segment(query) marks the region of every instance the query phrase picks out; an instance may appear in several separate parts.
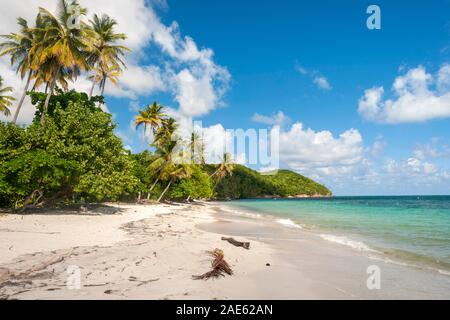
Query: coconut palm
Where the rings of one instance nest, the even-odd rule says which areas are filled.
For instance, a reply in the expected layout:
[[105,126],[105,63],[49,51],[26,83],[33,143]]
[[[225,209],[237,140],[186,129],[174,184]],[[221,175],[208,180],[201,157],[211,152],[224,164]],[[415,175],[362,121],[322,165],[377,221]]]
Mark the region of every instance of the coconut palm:
[[232,163],[232,158],[230,154],[228,153],[224,153],[223,158],[222,156],[221,162],[214,173],[210,175],[210,179],[214,177],[215,181],[214,189],[220,180],[222,180],[226,175],[232,176],[234,169],[235,166],[233,162]]
[[178,137],[175,134],[178,128],[178,125],[175,119],[171,118],[167,118],[163,119],[162,124],[156,131],[154,135],[154,138],[153,145],[158,148],[162,148],[167,144],[168,144],[172,141],[178,141]]
[[125,67],[125,63],[121,60],[126,52],[131,51],[128,47],[116,44],[118,41],[127,39],[126,34],[120,33],[115,33],[114,29],[117,24],[115,20],[106,15],[99,16],[95,14],[93,18],[90,22],[92,28],[95,34],[95,38],[92,51],[89,60],[90,64],[94,66],[95,74],[92,78],[93,82],[89,95],[91,98],[95,86],[98,82],[103,96],[106,83],[106,80],[110,80],[113,84],[117,83],[116,79],[121,72],[122,71],[121,66]]
[[[0,56],[10,55],[11,65],[17,65],[17,73],[20,73],[21,79],[27,78],[23,94],[20,99],[12,121],[15,124],[27,93],[33,73],[33,69],[31,67],[31,61],[29,53],[35,41],[34,33],[30,29],[26,20],[20,17],[17,20],[20,27],[19,33],[13,33],[6,35],[0,35],[1,38],[6,40],[0,44]],[[35,19],[38,21],[39,18]]]
[[177,143],[176,141],[171,141],[162,147],[156,150],[156,159],[151,163],[149,168],[152,173],[157,177],[154,182],[150,188],[146,198],[150,200],[151,193],[154,188],[160,180],[164,173],[165,169],[173,163],[173,153]]
[[74,24],[72,18],[73,11],[70,9],[77,6],[79,15],[82,16],[87,13],[86,9],[80,7],[76,1],[72,1],[70,4],[64,0],[59,0],[58,11],[56,15],[44,8],[40,7],[39,12],[41,23],[33,29],[37,38],[30,51],[31,61],[31,67],[36,70],[45,67],[46,71],[45,80],[49,86],[47,96],[44,105],[41,122],[43,122],[47,111],[49,102],[61,73],[65,71],[69,74],[71,79],[75,79],[80,72],[84,70],[88,70],[89,66],[87,62],[88,52],[92,51],[91,44],[93,36],[91,31],[85,23]]
[[13,88],[11,87],[3,87],[3,79],[0,75],[0,112],[1,112],[7,116],[9,116],[10,112],[9,108],[12,104],[15,99],[15,98],[9,95],[9,93],[13,92]]
[[190,137],[189,146],[190,153],[191,159],[191,163],[197,163],[197,160],[201,161],[202,156],[200,154],[202,146],[202,139],[197,131],[193,130]]
[[169,181],[166,187],[161,194],[157,201],[158,202],[160,202],[166,193],[169,189],[173,182],[178,181],[176,180],[181,180],[190,178],[192,174],[192,169],[191,165],[187,164],[179,164],[175,165],[172,165],[166,168],[164,171],[161,179],[164,181],[164,180]]
[[155,101],[152,105],[148,105],[145,110],[139,111],[139,115],[137,115],[135,119],[135,123],[136,129],[143,125],[144,127],[144,138],[147,131],[147,127],[150,127],[153,134],[153,136],[160,127],[161,127],[166,116],[163,112],[163,106],[162,106]]
[[114,66],[106,67],[106,66],[100,69],[97,69],[95,74],[90,76],[89,79],[93,80],[93,84],[89,93],[89,97],[92,97],[94,88],[97,83],[99,84],[100,92],[100,93],[103,97],[106,83],[107,79],[108,80],[115,85],[117,85],[119,80],[119,77],[121,73],[121,69]]

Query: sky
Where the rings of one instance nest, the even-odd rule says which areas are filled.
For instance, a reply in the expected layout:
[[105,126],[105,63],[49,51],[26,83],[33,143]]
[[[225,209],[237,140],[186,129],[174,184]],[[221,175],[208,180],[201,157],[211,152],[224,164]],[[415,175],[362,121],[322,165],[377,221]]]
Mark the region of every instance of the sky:
[[[117,125],[116,132],[134,153],[146,149],[143,131],[134,129],[133,120],[138,110],[155,100],[165,106],[170,115],[176,118],[187,133],[195,121],[201,121],[206,143],[212,149],[220,147],[227,139],[226,129],[279,129],[279,167],[296,171],[325,184],[337,195],[367,195],[450,194],[450,0],[420,1],[310,1],[164,0],[93,1],[79,0],[80,5],[88,8],[88,19],[94,13],[105,13],[118,20],[117,30],[128,35],[124,43],[133,50],[125,59],[128,66],[116,87],[108,82],[104,110],[111,113]],[[0,34],[17,31],[16,17],[22,16],[32,21],[40,5],[54,11],[56,0],[0,0]],[[15,73],[7,58],[0,58],[0,74],[8,85],[18,88],[15,93],[19,97],[23,82]],[[381,29],[368,29],[366,22],[370,15],[365,10],[375,3],[380,9]],[[31,121],[34,111],[28,100],[18,121],[24,126]],[[78,90],[89,91],[90,85],[87,75],[82,75],[72,86]],[[268,169],[257,164],[250,166],[259,170]]]

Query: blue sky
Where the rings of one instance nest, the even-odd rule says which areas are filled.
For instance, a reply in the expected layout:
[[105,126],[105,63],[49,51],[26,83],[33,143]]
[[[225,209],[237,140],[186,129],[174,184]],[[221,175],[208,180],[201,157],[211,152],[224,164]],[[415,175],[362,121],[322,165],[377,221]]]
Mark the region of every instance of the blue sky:
[[[120,87],[107,89],[107,106],[118,124],[117,132],[124,138],[124,143],[137,152],[143,149],[141,134],[130,127],[136,109],[156,100],[170,108],[172,113],[182,121],[201,120],[209,135],[220,134],[221,130],[237,128],[265,128],[281,125],[280,158],[282,167],[290,168],[323,182],[339,195],[382,194],[450,194],[450,184],[450,1],[388,1],[227,1],[192,0],[188,1],[153,1],[135,0],[124,3],[101,1],[80,1],[91,13],[104,11],[118,20],[120,30],[130,35],[128,42],[134,52],[128,59],[132,67],[127,71]],[[381,30],[370,30],[366,27],[367,7],[375,3],[381,8]],[[45,5],[45,1],[27,0],[30,6],[10,5],[13,12],[23,15],[38,5]],[[89,88],[89,81],[81,79],[76,88]],[[1,23],[1,32],[14,27],[7,21]],[[0,64],[0,72],[9,75],[5,65]]]

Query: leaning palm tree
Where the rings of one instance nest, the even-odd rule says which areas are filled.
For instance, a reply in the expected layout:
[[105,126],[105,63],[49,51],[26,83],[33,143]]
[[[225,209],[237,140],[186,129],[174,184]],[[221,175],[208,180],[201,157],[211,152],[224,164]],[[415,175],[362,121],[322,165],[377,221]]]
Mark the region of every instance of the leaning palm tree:
[[151,186],[147,195],[147,199],[150,199],[151,193],[157,184],[161,179],[164,173],[166,168],[173,164],[173,153],[177,143],[177,141],[172,141],[156,150],[156,159],[150,164],[149,168],[157,178],[155,180]]
[[114,85],[118,76],[122,71],[121,66],[125,67],[125,64],[122,59],[125,53],[131,51],[128,47],[116,44],[118,41],[127,39],[126,34],[120,33],[115,33],[114,27],[118,24],[115,20],[106,15],[99,16],[95,14],[90,23],[95,36],[91,54],[88,59],[90,64],[94,67],[95,75],[91,78],[93,82],[89,95],[91,98],[95,86],[98,82],[103,96],[106,83],[106,80],[110,80]]
[[214,173],[210,175],[210,179],[214,177],[215,181],[214,189],[221,180],[227,175],[232,176],[234,169],[235,166],[233,162],[232,163],[232,158],[230,154],[228,153],[224,153],[223,158],[222,156],[221,162]]
[[[35,37],[33,31],[28,26],[27,21],[23,18],[19,17],[17,21],[20,27],[19,33],[11,33],[7,35],[0,35],[1,38],[6,40],[0,44],[0,56],[10,55],[11,65],[17,65],[17,69],[16,72],[19,73],[22,79],[27,78],[23,93],[20,99],[12,121],[13,123],[17,123],[18,116],[22,106],[28,90],[34,70],[31,67],[31,58],[29,53],[35,41]],[[39,16],[36,20],[39,21]]]
[[149,126],[154,136],[157,130],[161,127],[166,116],[163,112],[163,106],[155,102],[151,105],[148,105],[145,110],[139,111],[139,115],[136,116],[135,121],[135,125],[138,129],[142,124],[144,127],[144,138],[147,131],[147,127]]
[[160,202],[166,193],[169,189],[173,182],[178,181],[176,180],[181,180],[190,178],[192,174],[192,169],[191,165],[187,164],[179,164],[175,165],[172,165],[164,170],[164,174],[163,175],[162,180],[167,180],[169,181],[166,187],[161,194],[157,201],[158,202]]
[[13,93],[13,88],[11,87],[3,87],[3,79],[0,75],[0,110],[4,115],[9,116],[10,112],[9,108],[12,104],[15,99],[15,98],[9,95],[12,91]]
[[92,33],[88,26],[82,22],[73,25],[72,16],[73,11],[69,8],[78,7],[78,13],[82,16],[86,14],[87,10],[80,7],[76,1],[72,1],[70,4],[64,0],[59,0],[58,12],[55,16],[47,9],[40,7],[39,12],[42,24],[33,29],[37,38],[36,42],[32,47],[30,51],[31,61],[31,65],[33,69],[37,70],[45,66],[47,70],[45,80],[49,85],[47,96],[44,105],[41,121],[43,123],[48,107],[49,103],[59,77],[64,69],[73,80],[78,76],[81,71],[90,69],[87,61],[88,53],[91,49]]
[[178,127],[178,125],[175,119],[171,118],[164,118],[162,121],[162,125],[157,129],[154,135],[153,145],[157,148],[164,148],[164,146],[169,144],[171,141],[175,141],[179,142],[179,138],[176,134]]
[[104,96],[105,85],[106,87],[106,81],[108,81],[109,80],[112,84],[117,85],[119,81],[119,77],[121,73],[122,72],[120,68],[113,66],[109,67],[105,66],[100,69],[97,69],[95,74],[94,74],[89,77],[93,82],[93,84],[89,93],[89,97],[92,97],[94,88],[97,83],[99,84],[100,91],[100,95]]

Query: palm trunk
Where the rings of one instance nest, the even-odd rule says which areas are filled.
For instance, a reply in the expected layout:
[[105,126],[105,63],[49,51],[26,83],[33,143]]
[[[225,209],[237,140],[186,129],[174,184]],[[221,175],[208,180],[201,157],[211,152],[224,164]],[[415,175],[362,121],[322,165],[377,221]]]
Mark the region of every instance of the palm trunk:
[[56,79],[60,69],[61,68],[57,67],[52,77],[52,81],[50,86],[50,90],[48,94],[47,95],[44,105],[43,114],[42,112],[41,120],[41,124],[43,124],[45,120],[45,115],[47,112],[50,99],[53,93],[56,82]]
[[156,185],[159,181],[161,176],[161,174],[160,174],[155,181],[149,190],[147,197],[148,201],[150,198],[150,196],[152,191]]
[[32,74],[32,70],[30,70],[28,76],[28,77],[24,91],[20,100],[12,121],[15,125],[16,124],[20,110],[22,106],[27,93],[28,88],[30,83]]
[[160,202],[163,197],[170,187],[173,181],[173,177],[169,182],[167,186],[166,187],[163,192],[158,199],[157,202]]
[[91,100],[93,93],[96,83],[95,79],[94,78],[92,85],[92,86],[89,93],[89,100],[90,98]]
[[216,171],[212,173],[209,177],[210,178],[211,178],[217,174],[218,172],[218,170],[216,170]]
[[104,92],[106,84],[106,79],[107,78],[103,79],[102,87],[101,94],[103,96],[104,96]]

